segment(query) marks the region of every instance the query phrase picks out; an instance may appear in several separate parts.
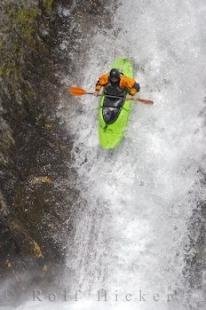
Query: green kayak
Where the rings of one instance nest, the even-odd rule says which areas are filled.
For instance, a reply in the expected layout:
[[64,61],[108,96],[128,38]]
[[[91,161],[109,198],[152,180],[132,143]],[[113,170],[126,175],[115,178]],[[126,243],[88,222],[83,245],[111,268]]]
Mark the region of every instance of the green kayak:
[[[109,100],[122,100],[121,106],[118,110],[117,116],[114,122],[109,122],[107,120],[106,113],[113,113],[114,108],[112,108],[107,104],[104,103],[108,100],[108,96],[102,96],[99,103],[98,114],[98,124],[99,140],[100,146],[104,149],[113,149],[117,147],[121,142],[124,137],[125,131],[126,130],[133,105],[131,100],[124,100],[116,98],[116,99],[112,98]],[[117,58],[112,64],[111,68],[115,68],[124,74],[130,77],[133,77],[133,66],[130,60],[126,58]]]

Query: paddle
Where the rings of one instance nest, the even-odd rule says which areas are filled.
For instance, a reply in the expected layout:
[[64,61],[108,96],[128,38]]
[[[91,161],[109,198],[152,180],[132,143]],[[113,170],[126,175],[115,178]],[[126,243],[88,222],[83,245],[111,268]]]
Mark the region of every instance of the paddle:
[[[67,89],[69,93],[73,96],[92,95],[94,95],[94,92],[90,92],[85,90],[85,89],[75,86],[73,86]],[[135,98],[131,96],[127,97],[128,100],[131,100],[140,102],[146,104],[151,104],[155,103],[151,100],[147,99]],[[123,98],[121,97],[109,95],[108,97],[119,98]],[[102,95],[97,95],[100,96],[104,96]]]

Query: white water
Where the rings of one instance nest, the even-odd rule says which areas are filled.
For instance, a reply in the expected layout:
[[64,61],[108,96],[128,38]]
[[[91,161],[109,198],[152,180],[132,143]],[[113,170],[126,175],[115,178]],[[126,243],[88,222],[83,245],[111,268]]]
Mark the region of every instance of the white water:
[[[117,151],[107,152],[99,149],[96,126],[96,99],[87,97],[76,103],[78,108],[68,115],[68,127],[75,135],[75,144],[73,152],[76,167],[81,180],[78,186],[81,191],[81,199],[85,200],[76,219],[76,227],[74,239],[69,241],[68,261],[63,282],[70,286],[72,291],[81,291],[79,301],[72,304],[62,303],[27,304],[27,308],[32,307],[42,309],[85,309],[157,309],[161,310],[172,309],[187,309],[186,300],[187,290],[182,272],[185,266],[184,255],[188,239],[188,224],[197,200],[206,195],[198,180],[197,170],[205,153],[204,147],[205,143],[203,123],[200,114],[204,106],[205,85],[206,75],[204,71],[205,40],[204,23],[206,12],[206,6],[204,0],[192,1],[187,0],[175,1],[126,0],[115,13],[113,29],[97,33],[91,44],[90,55],[83,72],[84,85],[92,88],[95,82],[95,77],[107,70],[113,59],[118,56],[126,56],[133,59],[137,70],[136,75],[142,87],[141,95],[152,99],[156,102],[153,107],[140,105],[135,106],[125,141]],[[107,290],[108,302],[96,302],[97,291],[102,288]],[[139,290],[146,294],[145,301],[139,301]],[[177,294],[177,301],[170,296],[171,301],[167,302],[168,294]],[[201,292],[195,292],[197,300],[202,298]],[[195,305],[195,297],[190,297],[190,303]],[[125,294],[132,294],[127,296],[132,301],[125,301]],[[115,294],[118,294],[118,301],[115,301]],[[153,295],[159,293],[159,298]]]

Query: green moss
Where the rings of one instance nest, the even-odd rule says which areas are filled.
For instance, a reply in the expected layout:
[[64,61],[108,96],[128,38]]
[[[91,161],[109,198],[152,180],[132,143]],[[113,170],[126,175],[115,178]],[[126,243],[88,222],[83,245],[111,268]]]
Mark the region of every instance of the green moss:
[[35,8],[32,8],[28,9],[21,9],[17,11],[16,16],[16,22],[21,33],[24,37],[29,38],[34,34],[36,30],[36,26],[35,25],[36,19],[39,14],[38,10]]
[[13,74],[15,70],[15,66],[10,64],[11,65],[4,64],[6,65],[2,65],[0,68],[0,77],[8,77],[12,74]]
[[9,4],[5,6],[5,12],[7,17],[6,22],[1,25],[2,31],[5,35],[1,37],[0,44],[0,77],[11,77],[15,80],[20,77],[20,73],[19,69],[24,61],[25,57],[28,53],[28,49],[33,50],[39,51],[39,49],[45,50],[38,34],[39,32],[38,26],[41,16],[41,12],[39,7],[28,7],[25,5],[13,5]]
[[54,3],[54,0],[43,0],[43,4],[45,8],[47,11],[51,11]]
[[13,7],[9,13],[10,16],[12,16],[12,22],[16,29],[18,36],[19,36],[24,40],[29,43],[30,43],[34,40],[34,36],[37,31],[37,19],[40,13],[38,9],[39,8],[20,8],[17,10],[13,11]]

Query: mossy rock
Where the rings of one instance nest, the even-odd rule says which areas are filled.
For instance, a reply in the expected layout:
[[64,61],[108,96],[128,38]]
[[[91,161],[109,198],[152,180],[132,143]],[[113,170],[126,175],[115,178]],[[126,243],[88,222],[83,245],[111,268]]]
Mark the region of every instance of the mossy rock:
[[43,0],[43,4],[46,10],[50,12],[52,9],[54,4],[54,0]]

